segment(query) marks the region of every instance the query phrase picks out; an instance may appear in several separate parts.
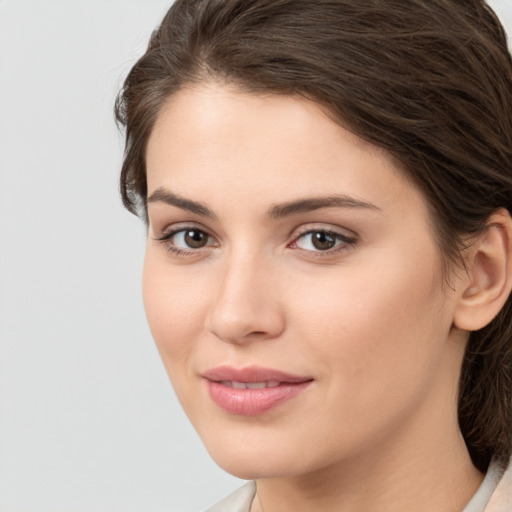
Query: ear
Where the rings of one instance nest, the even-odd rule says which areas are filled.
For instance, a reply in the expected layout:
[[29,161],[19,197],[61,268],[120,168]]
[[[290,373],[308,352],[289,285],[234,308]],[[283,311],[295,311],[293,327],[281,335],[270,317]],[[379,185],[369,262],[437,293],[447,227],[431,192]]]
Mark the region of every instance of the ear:
[[460,329],[471,331],[479,330],[491,322],[504,305],[512,290],[512,220],[508,210],[501,209],[489,218],[486,229],[471,245],[467,251],[466,260],[467,278],[461,281],[461,293],[456,306],[454,317],[454,325]]

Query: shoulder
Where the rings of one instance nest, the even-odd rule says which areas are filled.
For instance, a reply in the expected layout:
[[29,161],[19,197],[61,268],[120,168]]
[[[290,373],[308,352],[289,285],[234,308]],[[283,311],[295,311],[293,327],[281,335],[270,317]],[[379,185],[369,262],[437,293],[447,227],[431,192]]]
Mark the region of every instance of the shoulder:
[[205,510],[204,512],[250,512],[250,508],[255,495],[256,489],[255,482],[251,481],[246,484],[231,494],[215,505]]

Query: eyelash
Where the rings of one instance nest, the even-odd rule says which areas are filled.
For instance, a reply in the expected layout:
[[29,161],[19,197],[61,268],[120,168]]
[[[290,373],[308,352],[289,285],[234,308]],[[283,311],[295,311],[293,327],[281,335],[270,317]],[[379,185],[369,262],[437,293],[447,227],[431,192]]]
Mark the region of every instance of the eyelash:
[[203,229],[193,226],[186,226],[171,231],[163,234],[155,239],[157,242],[162,243],[167,250],[172,253],[181,256],[185,256],[197,254],[200,249],[189,248],[191,250],[186,250],[182,248],[178,247],[170,242],[174,236],[180,233],[184,233],[188,231],[192,231],[199,232],[205,235],[211,239],[213,238],[208,232]]
[[[323,257],[330,256],[350,249],[357,244],[357,237],[348,236],[333,230],[317,228],[318,229],[309,229],[297,235],[287,246],[301,250],[317,257]],[[170,242],[177,234],[192,231],[201,233],[210,239],[214,239],[206,230],[192,226],[186,226],[171,231],[155,238],[156,241],[164,245],[167,250],[172,253],[179,256],[187,256],[197,254],[201,249],[209,247],[207,246],[196,249],[192,248],[188,250],[178,247]],[[331,248],[324,250],[312,250],[297,248],[297,241],[315,233],[321,233],[333,239],[337,245]]]
[[324,250],[312,250],[297,248],[306,252],[307,252],[316,257],[326,257],[346,251],[355,246],[357,239],[355,236],[352,237],[333,230],[317,228],[318,229],[309,229],[301,233],[295,237],[288,247],[297,247],[297,242],[309,235],[312,235],[316,233],[321,233],[333,239],[336,245],[331,248]]

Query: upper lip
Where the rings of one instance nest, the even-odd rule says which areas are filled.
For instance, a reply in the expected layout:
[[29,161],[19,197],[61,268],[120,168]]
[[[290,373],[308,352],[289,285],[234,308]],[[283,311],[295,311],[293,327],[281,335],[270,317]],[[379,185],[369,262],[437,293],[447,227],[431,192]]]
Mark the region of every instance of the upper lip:
[[298,383],[312,380],[311,377],[296,375],[278,370],[274,369],[256,366],[252,366],[243,368],[236,368],[228,366],[220,366],[208,370],[202,373],[202,377],[214,382],[229,381],[243,382],[250,383],[257,382],[274,381],[292,383]]

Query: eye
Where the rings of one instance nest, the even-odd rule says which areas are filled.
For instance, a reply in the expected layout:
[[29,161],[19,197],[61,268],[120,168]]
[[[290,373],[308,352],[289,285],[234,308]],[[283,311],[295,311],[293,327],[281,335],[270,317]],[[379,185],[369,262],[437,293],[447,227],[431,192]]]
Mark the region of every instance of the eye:
[[171,239],[173,243],[176,247],[187,249],[188,248],[195,249],[199,249],[206,246],[209,240],[209,235],[204,232],[198,229],[185,229],[174,233]]
[[354,244],[356,240],[352,238],[337,232],[325,230],[311,230],[302,234],[293,242],[293,246],[303,250],[319,252],[317,251],[324,252],[329,251],[340,246],[343,247]]
[[188,254],[206,247],[215,245],[214,239],[206,232],[201,229],[193,227],[184,227],[186,228],[176,229],[164,234],[160,237],[156,238],[157,241],[165,245],[168,250],[177,254]]

